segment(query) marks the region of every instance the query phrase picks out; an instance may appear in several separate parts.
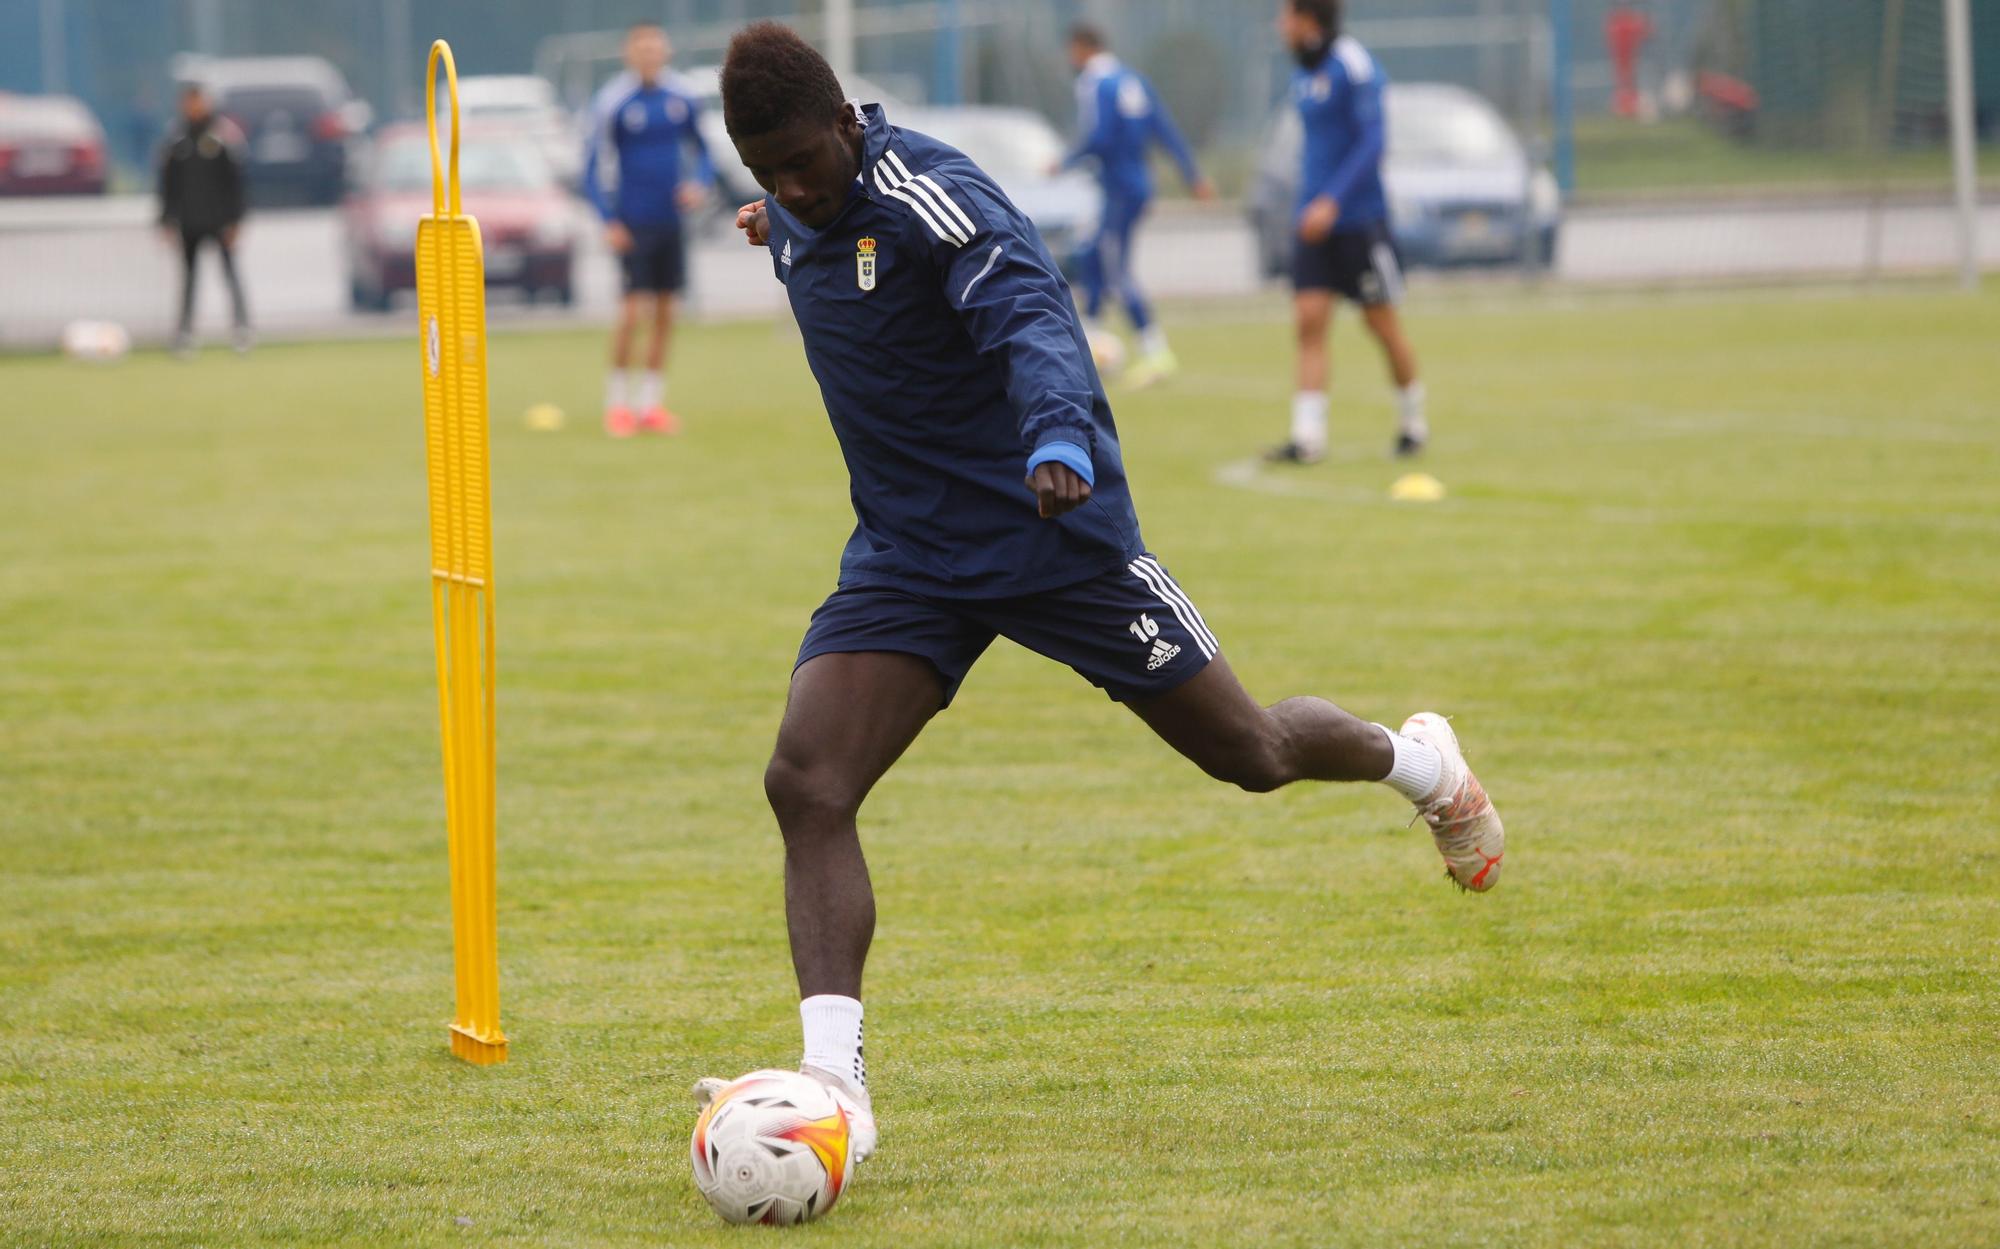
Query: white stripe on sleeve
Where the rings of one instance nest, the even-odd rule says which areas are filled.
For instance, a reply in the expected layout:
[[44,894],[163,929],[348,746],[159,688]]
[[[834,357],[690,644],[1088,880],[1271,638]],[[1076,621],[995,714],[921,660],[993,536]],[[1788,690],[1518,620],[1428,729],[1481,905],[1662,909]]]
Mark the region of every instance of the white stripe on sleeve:
[[916,181],[929,188],[951,213],[968,237],[977,233],[977,227],[951,196],[927,174],[917,175]]
[[965,240],[959,238],[955,231],[947,229],[933,214],[933,210],[891,181],[883,167],[878,164],[875,171],[877,185],[881,192],[902,202],[912,209],[928,228],[941,239],[957,247],[963,247]]
[[949,223],[954,225],[967,240],[977,232],[977,227],[970,218],[941,186],[932,179],[928,173],[912,175],[897,153],[892,149],[886,149],[884,160],[898,176],[898,185],[924,195]]
[[[893,150],[882,153],[882,162],[876,165],[876,176],[882,176],[882,165],[890,169],[890,185],[883,189],[893,194],[905,194],[922,200],[942,225],[946,233],[955,236],[959,247],[972,241],[972,223],[958,207],[928,176],[910,176],[910,169]],[[960,227],[960,219],[967,223]]]
[[965,287],[961,295],[961,304],[965,304],[974,288],[991,273],[1004,251],[1004,247],[996,244],[992,249],[985,265],[973,279]]

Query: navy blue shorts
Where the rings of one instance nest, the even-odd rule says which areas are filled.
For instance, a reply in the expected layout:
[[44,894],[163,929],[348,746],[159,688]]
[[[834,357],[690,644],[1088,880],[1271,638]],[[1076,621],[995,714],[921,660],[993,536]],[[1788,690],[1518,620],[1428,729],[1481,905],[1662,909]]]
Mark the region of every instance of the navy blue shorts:
[[1386,223],[1378,223],[1352,230],[1337,230],[1317,244],[1294,239],[1293,280],[1296,290],[1330,290],[1356,303],[1368,307],[1394,305],[1401,301],[1403,278],[1400,253]]
[[798,665],[822,654],[884,651],[916,655],[931,662],[945,681],[943,704],[948,706],[971,667],[996,637],[1005,637],[1034,652],[1067,665],[1119,702],[1141,701],[1164,694],[1199,673],[1220,649],[1191,599],[1149,554],[1115,571],[1090,580],[1031,595],[999,599],[940,598],[888,587],[863,585],[838,588],[815,613],[799,652]]
[[632,246],[621,258],[624,275],[625,290],[629,293],[678,293],[684,288],[686,276],[685,246],[681,228],[676,225],[660,226],[631,226]]

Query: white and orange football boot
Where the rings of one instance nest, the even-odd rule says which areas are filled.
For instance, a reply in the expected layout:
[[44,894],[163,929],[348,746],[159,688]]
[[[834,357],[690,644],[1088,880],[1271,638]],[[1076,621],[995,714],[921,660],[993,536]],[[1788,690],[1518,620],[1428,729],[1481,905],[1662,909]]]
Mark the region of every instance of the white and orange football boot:
[[[867,1160],[875,1150],[879,1136],[870,1096],[865,1088],[857,1089],[839,1077],[816,1067],[801,1065],[800,1072],[827,1086],[834,1099],[847,1117],[851,1152],[857,1164]],[[731,1082],[717,1077],[705,1077],[696,1081],[691,1091],[698,1108],[704,1108]]]
[[872,1108],[872,1099],[865,1086],[858,1087],[836,1075],[814,1066],[801,1064],[800,1072],[826,1085],[836,1101],[847,1114],[852,1153],[857,1163],[866,1161],[875,1150],[878,1140],[878,1127]]
[[671,436],[680,433],[680,422],[674,413],[662,406],[655,406],[640,414],[637,421],[637,428],[640,432]]
[[1401,735],[1429,744],[1438,751],[1443,761],[1439,783],[1430,795],[1416,804],[1420,815],[1429,826],[1451,879],[1463,889],[1484,893],[1497,883],[1505,848],[1504,826],[1487,794],[1467,764],[1452,728],[1443,716],[1422,711],[1408,718],[1400,728]]
[[629,407],[617,406],[606,410],[604,418],[604,428],[608,436],[619,439],[632,438],[638,431],[638,419]]

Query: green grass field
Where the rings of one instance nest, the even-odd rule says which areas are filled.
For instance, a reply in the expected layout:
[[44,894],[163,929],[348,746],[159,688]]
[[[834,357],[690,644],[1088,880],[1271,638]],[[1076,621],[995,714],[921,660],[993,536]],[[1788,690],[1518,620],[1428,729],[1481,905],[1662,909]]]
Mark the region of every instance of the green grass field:
[[[1387,791],[1304,787],[1258,799],[1210,784],[1073,675],[1003,644],[874,798],[864,821],[880,903],[868,1039],[885,1147],[832,1218],[796,1233],[741,1232],[716,1223],[688,1179],[689,1081],[796,1060],[797,1024],[781,919],[779,847],[758,785],[799,632],[828,589],[849,516],[840,462],[794,338],[765,324],[695,330],[683,344],[674,395],[693,432],[676,442],[608,443],[590,421],[602,342],[596,334],[500,335],[493,345],[501,690],[502,960],[510,1066],[472,1070],[447,1057],[450,964],[415,340],[135,359],[101,371],[47,359],[0,361],[0,1234],[4,1244],[746,1244],[774,1234],[817,1245],[1991,1245],[2000,1240],[2000,802],[1999,303],[1918,289],[1855,294],[1420,302],[1412,322],[1430,369],[1443,504],[1390,505],[1389,396],[1353,325],[1342,327],[1335,461],[1282,475],[1242,463],[1284,425],[1288,345],[1271,309],[1183,314],[1181,383],[1118,403],[1145,530],[1261,697],[1319,691],[1376,720],[1431,706],[1451,713],[1513,833],[1504,884],[1463,897]],[[527,433],[519,413],[540,399],[572,411],[566,433]]]

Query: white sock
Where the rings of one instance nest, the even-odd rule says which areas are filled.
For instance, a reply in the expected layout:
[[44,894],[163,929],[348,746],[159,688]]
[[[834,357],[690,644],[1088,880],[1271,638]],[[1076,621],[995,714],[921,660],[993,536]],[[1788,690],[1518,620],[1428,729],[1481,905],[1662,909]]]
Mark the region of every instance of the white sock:
[[859,1000],[839,995],[815,995],[801,1000],[800,1011],[804,1036],[803,1063],[843,1078],[860,1089],[867,1087],[863,1052],[863,1006]]
[[1169,344],[1163,327],[1156,322],[1141,330],[1141,344],[1143,353],[1149,356],[1164,354],[1169,351]]
[[1312,454],[1322,453],[1326,450],[1328,401],[1325,392],[1302,392],[1294,394],[1291,427],[1291,440],[1299,449]]
[[1427,439],[1428,431],[1425,407],[1426,403],[1426,390],[1422,381],[1416,381],[1398,391],[1399,427],[1401,433],[1421,441]]
[[638,399],[635,406],[643,413],[663,406],[667,381],[662,371],[648,370],[639,374]]
[[1431,795],[1438,785],[1442,771],[1442,758],[1437,749],[1427,743],[1406,737],[1377,724],[1387,736],[1394,754],[1391,770],[1381,781],[1412,802],[1420,802]]
[[605,406],[607,411],[627,407],[629,391],[628,374],[626,370],[613,368],[607,372],[605,386]]

